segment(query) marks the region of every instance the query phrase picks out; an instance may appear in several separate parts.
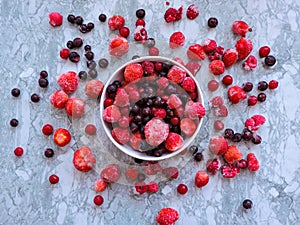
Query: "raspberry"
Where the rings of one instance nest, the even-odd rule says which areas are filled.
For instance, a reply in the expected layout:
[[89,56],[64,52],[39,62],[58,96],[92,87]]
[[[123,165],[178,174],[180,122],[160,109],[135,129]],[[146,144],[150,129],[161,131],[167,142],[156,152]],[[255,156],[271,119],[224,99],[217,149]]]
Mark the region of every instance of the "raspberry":
[[72,71],[67,71],[69,72],[62,73],[62,74],[58,76],[57,81],[58,85],[67,93],[71,93],[75,92],[78,86],[79,80],[79,79],[76,73]]
[[129,141],[130,146],[135,150],[139,150],[140,144],[142,140],[141,135],[138,133],[134,133],[136,134],[132,134]]
[[224,129],[224,123],[220,120],[216,120],[214,123],[214,129],[218,131],[220,131]]
[[130,180],[132,182],[133,182],[138,178],[138,174],[139,172],[137,168],[133,167],[129,168],[128,168],[125,173],[126,178]]
[[70,132],[66,129],[62,128],[58,128],[54,133],[53,138],[54,143],[60,147],[63,147],[70,143],[71,140],[71,136]]
[[235,63],[236,63],[236,62],[238,58],[238,52],[234,49],[227,49],[224,54],[222,59],[224,63],[225,67],[229,67]]
[[119,119],[118,123],[119,121],[119,126],[122,128],[127,128],[129,125],[130,120],[128,116],[123,116]]
[[268,46],[262,46],[261,48],[260,46],[259,53],[260,58],[263,58],[268,56],[270,52],[270,47]]
[[196,76],[197,72],[200,70],[201,66],[198,62],[188,62],[185,66],[192,74],[192,75]]
[[84,115],[85,111],[85,104],[83,100],[79,98],[76,98],[72,97],[70,98],[69,98],[66,104],[65,109],[67,114],[72,117],[76,119],[77,118],[79,118]]
[[148,187],[145,182],[137,182],[135,185],[135,187],[136,191],[140,194],[142,194],[146,192],[147,192],[148,188]]
[[148,38],[146,29],[142,26],[137,26],[134,31],[134,37],[135,41],[141,41],[143,42],[147,40]]
[[250,118],[248,118],[245,122],[245,128],[249,129],[250,130],[254,130],[252,129],[256,130],[259,128],[255,127],[255,123],[254,119]]
[[232,25],[232,29],[234,33],[240,36],[245,37],[247,32],[249,31],[250,32],[252,31],[252,27],[251,29],[246,22],[242,21],[235,21]]
[[227,117],[228,115],[228,110],[226,106],[224,105],[223,105],[219,106],[220,107],[214,109],[213,112],[214,116],[221,117]]
[[118,107],[114,105],[111,105],[104,109],[103,116],[103,120],[110,123],[114,123],[118,121],[120,119],[121,115],[121,114]]
[[189,101],[186,103],[185,110],[185,115],[189,118],[193,120],[195,119],[199,119],[205,116],[206,111],[202,104],[198,102]]
[[99,178],[99,179],[95,181],[94,186],[94,190],[97,192],[102,192],[106,189],[108,184],[101,178]]
[[164,15],[164,18],[167,23],[173,22],[176,21],[177,9],[173,8],[168,8],[170,9],[167,9]]
[[237,86],[233,86],[228,89],[228,97],[230,101],[234,104],[236,104],[247,97],[247,94],[246,93],[241,87]]
[[223,98],[220,96],[216,96],[209,101],[209,106],[213,108],[218,108],[222,105],[224,104]]
[[204,171],[200,170],[196,173],[195,180],[195,185],[199,188],[203,187],[203,186],[207,185],[207,184],[209,181],[209,177],[207,173]]
[[217,136],[210,138],[209,145],[208,147],[211,152],[217,155],[222,155],[226,153],[228,149],[228,143],[226,139],[222,136]]
[[167,167],[169,168],[165,168],[163,171],[164,176],[168,177],[166,178],[170,178],[177,179],[178,178],[179,172],[177,168],[175,167]]
[[222,165],[221,168],[221,172],[223,177],[226,178],[232,178],[236,176],[240,171],[241,170],[233,165],[229,164],[225,163],[227,164]]
[[185,118],[180,121],[180,126],[181,132],[182,132],[188,137],[192,136],[196,130],[197,128],[197,127],[194,121],[188,118]]
[[130,139],[130,134],[128,130],[129,129],[119,128],[121,127],[117,127],[112,130],[112,136],[119,144],[123,144],[127,143]]
[[275,80],[271,80],[268,85],[269,87],[269,89],[276,89],[278,86],[279,82]]
[[119,32],[120,36],[125,37],[123,38],[127,38],[129,36],[130,32],[129,28],[127,27],[123,27],[119,29]]
[[239,60],[243,60],[249,55],[253,48],[253,46],[251,40],[247,39],[243,37],[242,38],[238,40],[235,46],[236,49],[238,53],[238,58]]
[[137,80],[143,77],[143,72],[144,74],[143,68],[140,64],[136,63],[134,63],[127,66],[126,67],[124,73],[124,77],[125,81],[130,82]]
[[114,104],[117,106],[121,107],[128,106],[130,104],[129,101],[129,96],[126,92],[124,88],[118,88],[116,93],[115,100]]
[[219,75],[223,74],[225,70],[225,66],[223,62],[224,61],[219,60],[216,60],[212,61],[209,65],[209,69],[212,74],[216,76]]
[[167,75],[167,78],[177,84],[181,83],[184,79],[186,76],[186,72],[182,69],[180,67],[173,65],[175,66],[172,66]]
[[152,112],[154,117],[156,117],[160,119],[164,119],[166,116],[166,110],[162,108],[157,108],[159,109],[153,108]]
[[68,59],[70,51],[68,50],[70,49],[64,48],[60,50],[60,57],[63,59]]
[[167,102],[168,105],[170,109],[175,109],[181,106],[182,104],[182,102],[180,98],[175,94],[171,94],[168,99]]
[[252,172],[253,172],[257,171],[260,167],[259,163],[254,153],[249,153],[247,156],[248,170]]
[[201,45],[199,44],[193,44],[191,45],[190,45],[187,51],[187,55],[189,59],[194,60],[204,60],[206,57],[206,55]]
[[194,92],[196,88],[196,85],[193,79],[189,77],[187,77],[183,80],[182,85],[182,87],[185,91],[190,92]]
[[152,146],[157,146],[162,143],[168,138],[169,132],[169,128],[168,124],[157,118],[153,118],[147,123],[144,129],[145,136],[147,143],[151,145]]
[[120,167],[116,164],[109,164],[101,171],[100,175],[103,180],[108,183],[113,182],[117,182],[120,177],[121,171],[120,172]]
[[240,160],[235,164],[236,166],[237,167],[241,169],[244,169],[248,167],[248,164],[246,160],[242,159]]
[[125,21],[125,20],[122,16],[118,15],[116,15],[112,16],[112,17],[108,19],[108,25],[110,30],[116,30],[121,28],[124,27]]
[[193,20],[198,17],[199,13],[199,7],[194,4],[190,4],[192,5],[188,6],[187,10],[186,15],[188,19]]
[[91,149],[89,147],[85,146],[83,146],[75,151],[74,153],[73,160],[74,167],[78,170],[82,172],[87,172],[91,170],[94,166],[96,162],[96,159],[93,154]]
[[215,40],[209,39],[207,39],[203,41],[202,47],[205,53],[211,53],[215,51],[217,47],[217,44]]
[[233,146],[229,146],[225,154],[224,153],[224,157],[225,161],[229,163],[230,164],[232,164],[242,159],[242,154],[238,148],[236,146],[232,145]]
[[185,42],[185,37],[183,33],[181,32],[174,32],[170,37],[169,42],[169,46],[172,50],[173,49],[183,46]]
[[157,84],[159,88],[165,89],[169,84],[169,80],[168,79],[164,77],[160,77],[157,81]]
[[183,10],[183,6],[180,6],[177,11],[176,17],[176,21],[183,19],[182,18]]
[[156,222],[160,225],[170,225],[175,224],[175,223],[179,218],[179,212],[172,208],[162,208],[158,213],[156,217]]
[[256,68],[257,64],[257,59],[254,57],[256,56],[250,55],[247,59],[243,64],[243,68],[248,71],[253,69]]
[[158,192],[159,188],[158,184],[155,182],[153,181],[148,184],[148,188],[147,191],[151,193],[155,193]]
[[60,13],[56,12],[51,12],[49,15],[49,24],[54,27],[59,26],[61,26],[63,21],[63,17]]
[[129,49],[129,44],[127,40],[123,37],[119,36],[116,36],[110,40],[109,45],[109,51],[110,55],[117,57],[120,57],[127,53]]
[[166,149],[170,151],[175,151],[179,149],[183,144],[184,140],[183,139],[181,135],[180,137],[180,135],[176,133],[170,132],[164,144],[165,144]]
[[154,64],[152,62],[148,61],[144,61],[142,64],[142,65],[145,75],[149,75],[148,76],[152,74],[153,74],[154,70]]
[[88,82],[87,81],[85,88],[85,93],[88,97],[93,99],[96,98],[101,95],[104,87],[104,85],[101,81],[97,80],[92,80]]
[[206,164],[207,171],[214,175],[215,175],[218,170],[219,170],[220,166],[220,161],[217,159],[212,159],[214,160],[209,160]]
[[53,126],[50,124],[45,124],[42,128],[42,132],[43,134],[48,136],[52,134],[54,130]]

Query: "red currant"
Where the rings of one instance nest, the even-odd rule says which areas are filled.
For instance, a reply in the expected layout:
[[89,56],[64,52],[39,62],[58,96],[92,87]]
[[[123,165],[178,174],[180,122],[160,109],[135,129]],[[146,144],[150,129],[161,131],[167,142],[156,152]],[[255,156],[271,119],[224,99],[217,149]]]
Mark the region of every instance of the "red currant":
[[269,55],[270,51],[270,47],[268,46],[262,46],[259,50],[259,55],[262,59],[263,58]]
[[64,48],[60,50],[60,57],[63,59],[68,59],[70,51],[68,50],[70,49]]
[[119,29],[119,32],[120,36],[125,37],[123,38],[127,38],[129,36],[130,32],[129,28],[127,27],[123,27]]
[[179,184],[177,188],[178,193],[182,195],[186,194],[188,190],[188,187],[184,184]]
[[52,134],[54,130],[53,126],[50,124],[45,124],[42,129],[42,132],[43,134],[48,136]]
[[208,89],[213,92],[214,91],[216,91],[218,89],[219,85],[218,81],[214,80],[212,80],[208,82]]
[[146,24],[144,20],[142,19],[138,19],[136,22],[136,26],[141,26],[145,27]]
[[231,75],[225,75],[222,80],[222,83],[227,86],[232,84],[233,83],[233,79]]
[[269,89],[276,89],[278,86],[279,82],[275,80],[272,80],[270,81],[268,87],[269,85]]
[[256,104],[258,100],[256,96],[250,96],[248,99],[248,106],[252,106],[256,105]]
[[23,155],[24,152],[23,149],[24,148],[19,147],[15,148],[14,153],[14,154],[19,157]]
[[97,131],[97,127],[96,129],[95,125],[91,124],[88,124],[85,128],[85,133],[89,135],[95,135]]
[[53,174],[49,177],[49,181],[51,184],[55,184],[59,182],[59,177],[57,175]]
[[104,201],[103,197],[100,195],[96,195],[94,198],[94,204],[98,206],[102,205]]

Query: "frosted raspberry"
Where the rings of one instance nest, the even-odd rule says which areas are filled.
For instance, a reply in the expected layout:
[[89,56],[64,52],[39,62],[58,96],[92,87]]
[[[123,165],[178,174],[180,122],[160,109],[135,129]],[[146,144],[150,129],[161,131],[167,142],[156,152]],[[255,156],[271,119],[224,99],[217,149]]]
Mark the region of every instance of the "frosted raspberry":
[[190,58],[188,59],[195,60],[204,60],[206,57],[206,55],[201,45],[199,44],[194,44],[190,45],[187,51],[187,56]]
[[79,98],[77,98],[71,97],[73,98],[69,98],[67,102],[65,107],[66,113],[70,116],[74,118],[78,118],[84,115],[85,109],[85,104],[83,100]]
[[243,64],[243,68],[248,71],[253,69],[256,68],[257,64],[257,60],[255,56],[251,55],[250,55]]
[[210,107],[214,108],[218,108],[222,105],[224,104],[223,98],[220,96],[216,96],[212,98],[209,102]]
[[58,76],[57,81],[58,85],[67,93],[71,93],[75,92],[78,87],[79,79],[76,72],[71,71],[67,71],[69,72],[62,73],[62,74]]
[[223,56],[223,60],[225,67],[228,67],[232,65],[237,61],[238,57],[238,52],[234,49],[227,49],[224,54]]
[[63,17],[60,13],[56,12],[51,12],[49,15],[49,24],[54,27],[59,26],[61,26],[63,21]]
[[198,62],[188,62],[185,67],[192,73],[192,75],[196,76],[197,72],[200,70],[201,66]]
[[136,101],[140,100],[140,95],[138,91],[137,90],[133,90],[129,92],[129,100],[132,102],[138,102]]
[[189,5],[191,6],[188,6],[187,10],[186,15],[188,19],[193,20],[198,17],[199,13],[199,7],[197,5],[193,4]]
[[141,41],[143,42],[147,40],[148,38],[146,29],[142,26],[137,26],[135,29],[133,35],[134,33],[134,37],[135,41]]
[[214,160],[209,160],[206,164],[207,171],[214,175],[215,175],[218,170],[219,170],[220,166],[220,161],[217,159],[212,159]]
[[140,133],[134,133],[136,134],[132,134],[129,141],[130,146],[135,150],[139,150],[140,144],[142,140],[141,135]]
[[129,96],[126,92],[124,88],[118,88],[116,93],[115,100],[114,104],[117,106],[121,107],[128,106],[130,104],[129,101]]
[[102,192],[106,189],[107,185],[108,185],[106,181],[105,181],[101,178],[99,178],[99,179],[95,181],[94,186],[94,190],[97,192]]
[[188,118],[185,118],[180,121],[180,126],[181,132],[182,132],[188,137],[192,136],[195,132],[197,128],[196,123],[192,120]]
[[142,64],[142,69],[143,67],[144,73],[145,75],[149,76],[154,73],[154,64],[152,62],[148,61],[144,61]]
[[175,66],[172,66],[167,75],[167,78],[177,84],[179,84],[183,81],[186,76],[186,72],[182,69],[177,66],[173,65]]
[[168,124],[167,124],[160,119],[156,118],[153,118],[147,123],[144,129],[145,136],[147,143],[151,145],[152,146],[157,146],[162,143],[166,140],[169,134],[169,128]]
[[85,87],[85,94],[90,98],[96,98],[101,95],[104,87],[104,84],[99,80],[92,80],[88,82],[87,83]]
[[164,119],[166,116],[166,110],[162,108],[153,108],[152,111],[153,116],[156,117],[160,119]]
[[207,39],[203,41],[202,46],[203,49],[205,53],[211,53],[216,50],[217,46],[217,44],[215,40],[209,39]]
[[63,90],[59,90],[55,92],[50,96],[50,102],[53,106],[54,107],[60,109],[66,108],[65,107],[65,106],[68,100],[68,96]]
[[224,153],[224,158],[229,164],[233,164],[233,163],[237,162],[242,159],[242,154],[241,152],[236,146],[232,145],[233,146],[229,146],[225,154]]
[[238,59],[240,60],[244,60],[251,52],[253,48],[253,46],[251,40],[247,39],[243,37],[242,38],[238,40],[235,46],[236,49],[238,53]]
[[256,157],[254,153],[249,153],[247,156],[248,170],[252,172],[254,172],[258,170],[259,170],[260,167],[259,162]]
[[119,118],[120,120],[121,115],[120,111],[118,107],[114,105],[112,105],[108,106],[108,107],[104,109],[103,116],[103,120],[107,122],[112,123],[118,122]]
[[164,18],[167,23],[173,22],[176,21],[177,9],[170,7],[172,8],[167,9],[164,15]]
[[126,67],[124,73],[124,77],[125,81],[130,82],[137,80],[143,77],[143,69],[141,65],[137,63],[132,63],[134,64],[131,64],[127,66]]
[[129,125],[130,120],[128,116],[122,116],[119,120],[118,122],[120,127],[123,128],[127,128]]
[[109,45],[109,51],[110,55],[117,57],[120,57],[127,53],[129,49],[129,44],[127,40],[123,37],[119,36],[116,36],[110,40]]
[[255,126],[255,122],[253,118],[248,118],[245,122],[245,128],[250,129],[248,130],[253,130],[253,127],[255,131],[256,130],[259,128]]
[[222,136],[215,136],[210,139],[209,146],[208,146],[210,151],[215,154],[217,155],[221,155],[225,154],[228,148],[228,143],[226,139]]
[[130,139],[130,134],[128,130],[128,129],[116,127],[112,131],[112,136],[119,144],[123,144],[127,143]]
[[196,119],[200,119],[205,116],[206,111],[202,104],[198,102],[189,101],[186,103],[185,110],[185,115],[189,118],[193,120]]
[[183,81],[181,86],[182,86],[183,89],[188,92],[194,92],[196,88],[196,85],[193,79],[189,77],[186,77]]
[[157,82],[158,87],[164,89],[169,85],[169,80],[167,78],[163,77],[162,77],[158,79]]
[[214,116],[219,117],[227,117],[228,115],[228,110],[226,106],[224,105],[223,105],[219,106],[220,107],[214,109],[213,112]]
[[108,25],[110,30],[117,30],[123,27],[124,27],[125,21],[125,20],[122,16],[118,15],[116,15],[112,16],[112,17],[108,19]]
[[272,89],[270,90],[275,89],[278,87],[279,83],[279,82],[275,80],[272,80],[270,81],[268,87],[269,85],[269,89]]
[[179,97],[175,94],[171,94],[168,99],[167,102],[167,103],[169,107],[169,108],[174,109],[175,109],[181,106],[182,104],[182,102]]
[[239,174],[240,170],[241,169],[233,165],[225,163],[226,164],[222,165],[221,170],[222,176],[225,178],[233,178],[237,175]]
[[224,61],[219,60],[216,60],[212,61],[209,65],[209,69],[212,74],[218,76],[216,75],[220,75],[223,74],[225,70],[225,66],[223,62]]
[[252,31],[252,27],[251,29],[246,22],[242,21],[235,21],[232,25],[232,29],[234,33],[240,36],[245,37],[247,32],[249,31],[250,32]]
[[210,61],[218,60],[222,59],[222,55],[220,54],[216,51],[214,51],[214,52],[209,54],[208,57]]
[[174,32],[170,37],[169,41],[169,45],[171,49],[173,49],[183,46],[185,42],[185,37],[182,32]]
[[170,151],[175,151],[179,149],[183,144],[184,140],[183,139],[181,135],[180,137],[180,135],[176,133],[170,132],[164,144],[165,144],[166,149]]

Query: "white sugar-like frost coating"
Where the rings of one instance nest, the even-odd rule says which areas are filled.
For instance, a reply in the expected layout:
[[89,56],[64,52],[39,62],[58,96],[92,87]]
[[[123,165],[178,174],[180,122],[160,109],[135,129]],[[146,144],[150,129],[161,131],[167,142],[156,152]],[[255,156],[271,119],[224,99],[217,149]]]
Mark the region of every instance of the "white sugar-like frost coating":
[[146,124],[145,129],[145,135],[147,143],[151,145],[152,146],[157,146],[162,143],[166,140],[169,134],[169,128],[168,124],[157,118],[153,118]]

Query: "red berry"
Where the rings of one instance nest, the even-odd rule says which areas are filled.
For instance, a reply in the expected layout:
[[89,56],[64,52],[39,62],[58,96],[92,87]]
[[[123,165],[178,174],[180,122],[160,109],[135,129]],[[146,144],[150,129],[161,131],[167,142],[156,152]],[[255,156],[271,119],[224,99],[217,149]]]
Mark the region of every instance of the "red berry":
[[70,97],[72,98],[69,98],[66,104],[65,108],[67,115],[68,115],[76,119],[77,118],[79,118],[84,115],[85,111],[85,103],[82,99],[78,98]]
[[148,186],[147,191],[151,193],[155,193],[158,192],[159,188],[158,184],[155,182],[154,181],[150,182],[147,186]]
[[167,23],[173,22],[181,19],[182,15],[183,7],[182,9],[182,5],[178,10],[174,8],[171,8],[167,9],[164,15],[164,18]]
[[207,185],[207,184],[209,181],[209,177],[207,173],[201,170],[200,170],[196,173],[195,180],[195,185],[199,188],[203,187],[203,186]]
[[67,130],[63,128],[58,128],[55,132],[53,137],[54,141],[55,144],[61,147],[63,147],[67,145],[69,142],[70,144],[71,139],[71,135],[68,130]]
[[121,171],[120,172],[120,167],[116,164],[109,164],[101,171],[100,175],[104,181],[108,183],[113,182],[117,182],[119,180]]
[[180,135],[176,133],[170,132],[167,138],[164,143],[165,146],[167,150],[171,151],[175,151],[182,147],[184,141],[181,135]]
[[222,176],[225,178],[232,178],[236,176],[240,171],[241,170],[233,165],[229,164],[225,163],[227,164],[222,165],[221,170]]
[[242,154],[241,152],[236,146],[232,145],[231,146],[230,145],[224,155],[224,158],[227,163],[232,164],[242,159]]
[[248,164],[246,160],[244,159],[240,159],[242,160],[239,160],[236,164],[237,167],[241,169],[243,169],[247,168]]
[[220,166],[220,161],[217,159],[212,159],[214,160],[209,160],[206,164],[207,171],[214,175],[215,175],[218,170],[219,170]]
[[235,21],[232,26],[232,29],[234,33],[240,36],[245,37],[247,32],[249,31],[250,32],[252,31],[252,27],[251,29],[246,22],[242,21]]
[[181,132],[188,137],[192,136],[195,132],[197,128],[197,127],[196,123],[192,120],[188,118],[185,118],[180,121],[180,126]]
[[108,98],[104,100],[104,108],[106,108],[112,105],[113,105],[114,100],[110,98]]
[[123,37],[119,36],[116,36],[110,40],[109,45],[109,51],[110,55],[117,57],[120,57],[127,53],[129,49],[129,44],[127,40]]
[[185,42],[185,37],[183,33],[181,32],[174,32],[170,37],[169,41],[169,45],[171,49],[173,49],[183,46]]
[[76,91],[79,83],[79,79],[77,73],[76,73],[72,71],[68,71],[68,72],[63,73],[58,76],[57,81],[57,82],[62,89],[67,93],[72,93]]
[[262,46],[261,48],[260,46],[259,53],[260,58],[263,58],[269,55],[270,51],[270,47],[268,46]]
[[238,58],[238,52],[234,49],[227,49],[224,54],[222,59],[224,63],[225,67],[229,67],[235,63],[236,63],[236,62]]
[[186,76],[186,72],[182,69],[179,67],[174,65],[174,67],[173,65],[169,71],[168,70],[167,78],[171,81],[172,81],[177,84],[179,84],[183,81]]
[[177,188],[178,193],[182,195],[186,194],[188,190],[188,187],[184,184],[179,184]]
[[242,38],[238,40],[235,46],[236,49],[238,53],[238,58],[239,60],[243,60],[249,55],[253,48],[253,46],[251,40],[247,39],[243,37]]
[[125,90],[125,89],[120,87],[119,89],[118,87],[115,98],[114,105],[121,107],[124,107],[129,105],[130,104],[129,101],[129,96]]
[[227,117],[228,115],[228,110],[226,106],[224,105],[223,105],[219,106],[220,107],[214,109],[213,112],[214,116],[221,117]]
[[15,147],[14,154],[19,157],[23,155],[24,151],[23,148],[19,147],[17,147],[16,149]]
[[76,169],[82,172],[87,172],[91,170],[94,166],[96,162],[96,159],[92,152],[92,151],[89,147],[85,146],[83,146],[75,151],[74,153],[73,160],[73,164]]
[[201,69],[201,65],[197,62],[191,61],[192,62],[188,62],[185,66],[192,74],[192,75],[196,76],[197,72]]
[[66,108],[65,107],[65,106],[69,98],[67,94],[62,90],[59,90],[55,92],[50,96],[50,102],[53,106],[54,107],[60,109]]
[[204,50],[200,44],[194,44],[190,45],[187,51],[187,55],[189,59],[194,60],[204,60],[206,58],[206,54],[205,54]]
[[53,174],[49,177],[49,181],[51,184],[55,184],[59,182],[59,177],[57,175]]
[[219,75],[223,74],[225,70],[225,66],[223,62],[224,61],[219,60],[216,60],[212,61],[209,65],[209,69],[212,74],[216,76]]
[[206,113],[206,111],[202,104],[198,102],[190,101],[189,100],[186,104],[185,108],[185,112],[184,112],[187,117],[193,120],[195,120],[200,119],[204,117]]
[[151,49],[150,47],[148,52],[150,56],[158,56],[159,54],[159,49],[155,47],[151,47]]
[[209,102],[209,106],[213,108],[218,108],[224,104],[224,101],[222,97],[220,96],[216,96],[212,98]]
[[209,39],[207,39],[203,41],[202,47],[206,54],[207,53],[211,53],[215,51],[217,47],[217,44],[215,40]]
[[151,145],[152,146],[157,146],[164,142],[168,137],[169,133],[169,128],[168,124],[167,124],[160,119],[156,118],[153,118],[146,124],[144,130],[147,143]]
[[247,59],[243,64],[243,68],[248,71],[253,69],[256,68],[257,64],[257,59],[254,57],[256,56],[250,55]]
[[198,17],[199,13],[199,9],[198,6],[194,5],[196,4],[192,4],[188,6],[187,10],[186,15],[188,19],[193,20],[197,17]]
[[61,26],[63,21],[63,17],[60,13],[56,12],[51,12],[49,15],[49,24],[54,27],[59,26]]
[[113,123],[118,122],[119,118],[120,120],[121,114],[121,113],[118,107],[114,105],[111,105],[109,106],[104,109],[103,116],[103,120],[109,123]]
[[248,106],[252,106],[256,105],[256,104],[258,100],[256,96],[253,95],[249,97],[248,100]]
[[136,25],[137,26],[141,26],[145,27],[146,24],[144,20],[142,19],[137,19],[135,26]]
[[94,99],[100,96],[102,93],[104,86],[104,84],[99,80],[90,80],[90,81],[86,83],[85,90],[85,94],[90,98]]
[[129,142],[130,138],[130,134],[128,129],[126,128],[115,127],[112,131],[112,136],[116,142],[117,141],[120,144],[127,144],[125,143]]
[[233,79],[231,75],[225,75],[222,79],[222,83],[227,86],[232,84],[233,83]]
[[209,90],[212,91],[212,92],[217,90],[219,86],[219,85],[218,81],[214,80],[211,80],[207,83],[209,84],[207,85]]
[[278,87],[279,83],[279,82],[275,80],[272,80],[270,81],[268,87],[269,85],[269,89],[276,89]]
[[175,109],[181,106],[182,105],[182,101],[181,100],[177,95],[173,94],[171,94],[168,99],[167,102],[168,105],[170,109]]
[[125,23],[125,19],[121,16],[119,15],[116,15],[112,16],[112,17],[108,19],[108,25],[110,30],[115,30],[119,29],[123,27]]
[[136,180],[138,177],[139,172],[137,168],[133,167],[132,168],[128,168],[125,173],[126,177],[127,178],[132,182]]
[[85,128],[85,133],[89,135],[95,135],[97,131],[97,130],[96,126],[92,124],[88,124]]
[[238,86],[233,86],[228,89],[228,97],[230,101],[234,104],[236,104],[247,97],[247,95],[245,91],[241,88]]
[[175,167],[170,167],[166,168],[163,170],[163,174],[168,178],[170,178],[177,179],[177,178],[179,174],[179,173],[178,169]]
[[217,130],[223,130],[224,128],[224,123],[220,120],[216,120],[214,123],[214,129]]
[[101,178],[99,178],[99,179],[95,181],[94,186],[94,190],[97,192],[102,192],[106,189],[108,184]]
[[50,124],[45,124],[42,129],[42,132],[43,134],[48,136],[52,134],[54,130],[53,126]]
[[129,36],[130,32],[129,28],[127,27],[123,27],[119,29],[119,32],[120,36],[125,37],[123,38],[127,38]]
[[135,187],[136,191],[140,194],[142,194],[146,192],[147,192],[148,188],[148,187],[145,182],[137,182],[135,185]]
[[135,41],[141,41],[143,43],[148,39],[147,32],[145,28],[143,27],[145,26],[137,26],[134,31],[134,37]]
[[142,65],[141,65],[137,63],[133,63],[125,67],[124,76],[125,81],[130,82],[137,80],[141,78],[142,78],[144,72],[143,69]]
[[172,208],[162,208],[158,213],[156,217],[156,222],[160,225],[171,225],[175,224],[175,223],[179,218],[179,212]]
[[215,137],[211,137],[209,143],[209,150],[213,153],[217,155],[222,155],[226,153],[228,148],[228,143],[226,139],[222,136],[213,136]]
[[103,204],[104,200],[102,196],[101,195],[97,195],[93,198],[95,199],[93,200],[95,205],[99,206]]
[[63,59],[68,59],[70,51],[68,50],[70,49],[64,48],[60,50],[60,57]]
[[249,171],[253,172],[257,171],[260,167],[259,163],[254,153],[250,153],[247,155],[248,169]]

